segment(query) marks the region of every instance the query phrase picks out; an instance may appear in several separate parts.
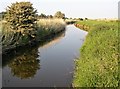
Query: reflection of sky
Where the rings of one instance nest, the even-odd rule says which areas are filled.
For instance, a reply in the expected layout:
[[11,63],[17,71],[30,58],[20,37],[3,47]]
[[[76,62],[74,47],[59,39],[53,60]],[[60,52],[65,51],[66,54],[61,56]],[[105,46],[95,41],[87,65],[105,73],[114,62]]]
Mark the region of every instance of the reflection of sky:
[[60,10],[61,11],[65,13],[67,17],[81,17],[85,18],[83,17],[94,18],[117,18],[118,16],[118,1],[120,0],[38,0],[40,1],[36,0],[1,0],[0,3],[0,11],[6,10],[5,9],[8,4],[9,6],[11,2],[20,1],[30,1],[32,2],[34,7],[38,10],[39,13],[44,13],[49,15],[50,14],[54,15],[55,12]]

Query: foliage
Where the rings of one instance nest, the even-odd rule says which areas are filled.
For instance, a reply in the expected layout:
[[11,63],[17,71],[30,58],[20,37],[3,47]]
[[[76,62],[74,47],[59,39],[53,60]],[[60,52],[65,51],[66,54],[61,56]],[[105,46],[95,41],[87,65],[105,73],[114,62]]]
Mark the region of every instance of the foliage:
[[[43,22],[37,21],[38,19],[38,15],[36,13],[37,11],[33,8],[31,3],[29,2],[15,2],[17,3],[12,3],[12,5],[10,7],[8,6],[5,17],[5,20],[0,21],[0,32],[1,36],[0,37],[2,40],[0,43],[2,44],[3,51],[5,49],[15,48],[16,46],[20,46],[28,44],[32,42],[33,41],[40,41],[42,37],[48,36],[48,35],[59,32],[59,31],[64,30],[65,26],[65,25],[64,21],[60,19],[60,20],[56,21],[58,20],[52,19],[53,20],[48,19],[48,17],[51,18],[52,18],[52,15],[48,16],[47,16],[43,14],[40,16],[45,17],[43,16],[47,17],[45,20],[46,21],[42,20]],[[44,23],[45,21],[45,25],[41,23]]]
[[1,12],[0,15],[0,20],[3,20],[5,18],[6,12]]
[[77,18],[82,21],[85,19],[81,18]]
[[7,22],[1,21],[0,24],[0,32],[1,36],[0,37],[1,41],[0,42],[2,45],[3,50],[5,50],[3,49],[11,46],[12,47],[13,46],[14,47],[18,45],[20,45],[27,44],[30,40],[29,36],[27,35],[21,35],[21,33],[19,32],[14,31],[16,30],[12,30]]
[[88,18],[85,18],[85,20],[88,20]]
[[47,18],[53,18],[53,16],[51,15],[47,15]]
[[[74,75],[73,86],[76,87],[117,87],[118,85],[119,80],[118,71],[118,63],[120,60],[118,60],[118,54],[119,56],[118,47],[118,27],[117,22],[107,22],[107,23],[102,21],[102,23],[98,21],[94,21],[96,25],[90,29],[88,34],[87,36],[84,44],[80,50],[80,57],[79,59],[75,61],[76,67],[75,73]],[[89,23],[89,26],[93,26],[93,23]],[[100,23],[101,24],[96,24],[96,23]],[[105,23],[107,24],[104,24]]]
[[35,34],[35,21],[37,20],[36,17],[36,13],[37,11],[33,8],[31,3],[29,2],[15,2],[17,3],[12,3],[12,5],[10,6],[8,6],[6,13],[7,13],[6,15],[6,19],[7,23],[9,23],[12,30],[17,30],[17,32],[21,32],[23,34],[21,35],[28,34],[30,35]]
[[53,18],[53,16],[51,15],[46,15],[42,13],[39,15],[38,14],[38,19],[44,19],[47,18],[45,19],[49,18]]
[[41,13],[39,16],[40,20],[42,18],[46,18],[47,16],[45,14]]
[[59,11],[55,13],[54,17],[56,18],[60,18],[64,19],[65,18],[65,14]]
[[[29,43],[31,40],[28,35],[22,35],[14,30],[10,29],[9,25],[7,25],[7,23],[3,21],[1,21],[0,24],[0,32],[1,36],[0,36],[2,40],[1,43],[2,41],[2,45],[3,49],[7,47],[11,47],[13,45],[15,46]],[[56,33],[65,29],[65,25],[66,25],[64,21],[61,19],[39,19],[37,22],[36,35],[35,41],[36,39],[36,41],[40,41],[41,39],[42,38],[46,36],[51,35],[54,33]]]

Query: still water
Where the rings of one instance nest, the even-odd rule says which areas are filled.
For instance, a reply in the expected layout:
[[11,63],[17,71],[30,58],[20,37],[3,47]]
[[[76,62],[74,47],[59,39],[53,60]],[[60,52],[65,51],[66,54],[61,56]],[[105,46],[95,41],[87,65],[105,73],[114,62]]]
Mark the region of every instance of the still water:
[[74,59],[80,56],[79,54],[79,50],[83,43],[86,35],[87,35],[87,32],[84,31],[77,28],[73,25],[67,25],[66,28],[65,32],[64,32],[58,36],[53,38],[47,42],[41,45],[31,48],[22,48],[22,50],[20,53],[16,50],[16,55],[12,56],[7,56],[4,58],[3,56],[3,68],[2,73],[3,71],[3,87],[70,87],[72,83],[74,68]]

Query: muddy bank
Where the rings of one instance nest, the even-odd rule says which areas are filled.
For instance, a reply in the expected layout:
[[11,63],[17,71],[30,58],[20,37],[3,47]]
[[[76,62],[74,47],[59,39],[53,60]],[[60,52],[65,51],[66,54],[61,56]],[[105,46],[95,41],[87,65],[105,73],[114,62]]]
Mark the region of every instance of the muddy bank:
[[75,23],[74,25],[79,28],[84,30],[87,31],[90,29],[90,26],[88,26],[80,24]]

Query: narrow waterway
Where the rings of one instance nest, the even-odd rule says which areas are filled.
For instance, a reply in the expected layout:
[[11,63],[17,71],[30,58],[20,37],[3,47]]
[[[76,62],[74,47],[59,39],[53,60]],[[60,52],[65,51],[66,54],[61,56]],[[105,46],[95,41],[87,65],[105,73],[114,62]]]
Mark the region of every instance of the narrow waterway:
[[[10,61],[5,63],[2,70],[3,74],[3,87],[70,87],[72,82],[74,69],[74,59],[78,57],[79,57],[79,50],[83,43],[86,35],[87,35],[87,32],[84,31],[77,28],[73,25],[67,25],[66,27],[66,31],[62,33],[62,34],[46,43],[44,45],[36,47],[32,49],[31,48],[27,48],[26,47],[27,51],[23,51],[21,55],[15,56],[11,58],[10,58],[11,56],[10,55],[8,59]],[[4,57],[3,60],[4,61]],[[5,60],[6,61],[6,58]]]

